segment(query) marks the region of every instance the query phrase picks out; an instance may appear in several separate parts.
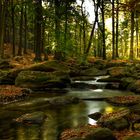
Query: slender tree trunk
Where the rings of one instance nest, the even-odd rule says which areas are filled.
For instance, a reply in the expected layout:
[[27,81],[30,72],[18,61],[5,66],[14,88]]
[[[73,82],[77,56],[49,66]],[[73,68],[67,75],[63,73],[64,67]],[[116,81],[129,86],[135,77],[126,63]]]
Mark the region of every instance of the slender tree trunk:
[[103,59],[106,59],[106,50],[105,37],[105,24],[104,11],[104,0],[102,0],[102,9],[101,7],[102,15],[102,25],[103,23],[102,27],[102,31],[103,45]]
[[[44,55],[44,59],[45,61],[48,60],[48,56],[46,51],[45,50],[45,26],[46,18],[44,18],[42,24],[42,52]],[[48,41],[49,41],[49,40],[48,39]]]
[[136,40],[137,52],[137,58],[139,58],[139,28],[138,17],[138,13],[136,13]]
[[60,21],[61,17],[60,12],[60,1],[59,0],[55,0],[55,35],[56,47],[54,59],[59,60],[63,59],[63,56],[61,48],[61,44],[60,35],[61,37],[60,32]]
[[[65,5],[65,27],[64,40],[64,51],[67,47],[67,37],[68,23],[68,2],[66,0]],[[64,52],[64,60],[66,58],[66,54]]]
[[25,7],[24,12],[24,29],[25,27],[24,34],[24,54],[27,54],[27,27],[28,29],[27,24],[27,8],[25,4],[25,6],[24,9]]
[[42,29],[42,0],[36,0],[35,5],[35,56],[34,60],[37,61],[41,61],[42,60],[41,55],[41,49],[42,39],[42,35],[41,31]]
[[0,58],[1,60],[4,56],[4,48],[3,44],[4,42],[3,43],[4,39],[4,30],[5,16],[5,7],[6,1],[3,2],[2,0],[0,3]]
[[116,58],[120,57],[119,56],[118,51],[118,35],[119,35],[118,31],[119,19],[119,0],[116,0],[117,5],[116,18]]
[[94,1],[94,7],[96,7],[95,10],[95,18],[92,29],[89,40],[87,48],[85,54],[86,52],[86,56],[87,56],[90,50],[92,41],[94,34],[96,24],[98,21],[98,10],[100,2],[100,0],[97,1],[97,5],[95,2],[95,0]]
[[86,37],[85,24],[85,15],[83,9],[84,0],[82,0],[81,6],[82,20],[82,24],[83,38],[83,54],[85,54],[86,50]]
[[12,22],[12,52],[14,58],[15,56],[15,17],[14,19],[15,15],[15,8],[13,0],[11,2],[12,9],[11,13],[12,11],[12,20],[11,18]]
[[112,0],[112,59],[115,59],[115,17],[114,19],[115,13],[114,12],[115,8],[114,4],[114,0]]
[[18,52],[18,56],[21,56],[22,55],[23,41],[23,13],[24,15],[23,10],[23,3],[21,6],[21,12],[20,17],[21,15],[20,23],[19,36],[19,41]]
[[134,36],[134,11],[132,9],[131,14],[131,34],[130,47],[130,60],[133,60],[134,54],[133,50]]

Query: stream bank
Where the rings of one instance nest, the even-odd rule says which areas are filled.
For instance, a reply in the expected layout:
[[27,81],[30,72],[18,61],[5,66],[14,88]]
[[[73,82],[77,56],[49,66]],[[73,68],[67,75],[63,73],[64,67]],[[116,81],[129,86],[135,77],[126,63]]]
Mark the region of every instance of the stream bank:
[[[2,72],[1,77],[1,84],[8,84],[8,79],[6,79],[10,74],[10,83],[12,79],[12,82],[18,86],[25,88],[29,87],[32,92],[28,94],[28,96],[21,101],[5,105],[1,105],[0,110],[1,110],[0,127],[0,138],[4,140],[6,136],[8,140],[12,138],[15,140],[26,139],[33,139],[42,140],[47,138],[49,140],[58,140],[60,134],[64,129],[69,128],[73,128],[90,124],[94,124],[97,122],[87,116],[92,113],[101,112],[102,114],[111,113],[118,110],[124,109],[129,107],[121,106],[115,106],[111,104],[106,102],[105,99],[115,96],[122,96],[135,95],[134,93],[129,91],[129,85],[133,80],[126,86],[122,88],[122,78],[126,78],[126,76],[131,76],[132,79],[134,79],[136,75],[132,74],[132,68],[128,67],[126,63],[116,64],[122,67],[122,68],[118,70],[115,63],[115,68],[108,64],[95,63],[87,65],[67,65],[64,63],[56,61],[52,61],[34,65],[24,69],[20,70],[10,70],[6,72]],[[37,124],[28,123],[22,124],[15,123],[13,120],[19,118],[25,114],[31,114],[39,111],[43,112],[46,117],[44,119],[41,123]],[[65,100],[65,96],[69,99],[71,96],[74,100],[74,105],[72,101]],[[135,79],[137,84],[136,84],[138,88],[138,79]],[[127,66],[129,70],[124,70]],[[100,75],[106,76],[101,78]],[[8,133],[4,131],[8,129]],[[106,77],[109,75],[111,77]]]

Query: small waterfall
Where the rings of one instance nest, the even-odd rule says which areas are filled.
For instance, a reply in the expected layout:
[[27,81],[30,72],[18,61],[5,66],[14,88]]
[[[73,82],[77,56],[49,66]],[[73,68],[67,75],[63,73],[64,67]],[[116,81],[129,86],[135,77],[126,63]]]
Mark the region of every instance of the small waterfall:
[[110,76],[100,76],[96,77],[93,77],[96,79],[94,80],[80,81],[78,80],[73,82],[81,84],[82,83],[83,83],[91,85],[95,85],[97,88],[98,89],[105,89],[105,88],[108,83],[106,82],[96,82],[100,79],[108,78]]

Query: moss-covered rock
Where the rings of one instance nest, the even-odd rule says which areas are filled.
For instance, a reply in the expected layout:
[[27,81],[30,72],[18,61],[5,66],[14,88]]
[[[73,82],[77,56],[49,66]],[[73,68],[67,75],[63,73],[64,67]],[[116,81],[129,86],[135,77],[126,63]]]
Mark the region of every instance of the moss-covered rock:
[[119,88],[124,90],[128,88],[128,86],[135,82],[136,80],[132,77],[123,77],[122,79],[121,77]]
[[131,104],[131,106],[139,103],[140,101],[140,96],[138,95],[130,95],[126,96],[118,96],[107,98],[106,101],[113,104],[114,105],[126,106],[130,106]]
[[14,68],[14,64],[13,66],[9,60],[3,60],[1,61],[0,62],[0,69],[4,69],[2,70],[7,69],[5,70],[9,69]]
[[22,70],[23,69],[12,69],[14,70],[4,71],[0,71],[0,85],[4,85],[3,84],[5,85],[9,84],[10,85],[14,85],[15,84],[15,80],[18,75]]
[[127,76],[131,76],[132,74],[130,71],[129,67],[112,67],[107,70],[109,75],[112,77],[122,78],[123,77]]
[[102,115],[98,121],[97,123],[103,127],[106,127],[112,130],[122,130],[128,128],[129,128],[130,125],[128,121],[126,121],[128,120],[123,118],[128,115],[130,112],[128,109],[124,109],[124,110],[117,111],[112,113]]
[[62,133],[60,139],[61,140],[117,140],[110,129],[106,128],[96,128],[88,126],[83,126],[83,127],[67,130],[66,130],[63,132]]
[[49,72],[60,71],[69,73],[70,71],[69,67],[64,63],[60,61],[55,61],[57,60],[53,61],[48,61],[41,63],[35,64],[29,67],[27,70],[36,71]]
[[107,71],[105,70],[100,70],[96,68],[94,66],[90,68],[85,70],[81,71],[81,75],[86,76],[95,76],[106,75],[107,73]]
[[68,74],[67,73],[58,71],[50,73],[51,72],[46,73],[48,72],[32,71],[23,71],[19,73],[17,78],[16,79],[15,83],[16,85],[21,87],[34,89],[38,89],[42,90],[40,89],[51,88],[64,88],[70,83],[70,79]]
[[[127,88],[127,89],[132,91],[135,92],[140,89],[140,80],[135,80],[135,81],[129,84]],[[137,91],[137,93],[138,93],[138,92]]]

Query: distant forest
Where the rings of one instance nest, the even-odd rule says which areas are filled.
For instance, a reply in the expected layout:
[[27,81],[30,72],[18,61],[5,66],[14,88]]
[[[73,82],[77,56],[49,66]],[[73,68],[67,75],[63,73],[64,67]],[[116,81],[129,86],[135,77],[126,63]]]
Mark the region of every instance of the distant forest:
[[[118,58],[123,59],[129,59],[131,60],[140,58],[140,47],[139,43],[140,39],[139,29],[140,15],[140,4],[138,0],[91,0],[94,10],[93,17],[96,17],[91,25],[88,19],[89,15],[85,8],[84,4],[86,0],[81,0],[81,2],[78,6],[76,0],[21,0],[1,0],[0,3],[0,59],[9,58],[26,54],[34,53],[34,60],[37,61],[47,60],[49,55],[52,55],[55,59],[60,60],[64,60],[70,58],[75,58],[81,61],[85,61],[88,56],[92,56],[97,57],[104,59],[114,59]],[[105,25],[109,19],[110,21],[110,29]],[[11,49],[11,53],[7,54],[6,51],[7,47]]]

